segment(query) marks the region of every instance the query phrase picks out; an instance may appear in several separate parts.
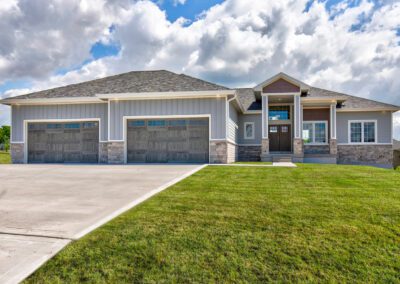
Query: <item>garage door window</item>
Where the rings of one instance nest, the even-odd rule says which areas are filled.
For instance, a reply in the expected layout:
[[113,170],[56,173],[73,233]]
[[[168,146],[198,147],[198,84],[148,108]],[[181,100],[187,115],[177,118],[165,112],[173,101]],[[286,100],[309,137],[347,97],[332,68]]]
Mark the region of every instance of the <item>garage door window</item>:
[[72,123],[68,124],[65,124],[65,128],[68,129],[78,129],[80,128],[80,124],[78,123]]
[[99,125],[95,122],[87,122],[83,123],[83,128],[87,129],[91,128],[95,128]]
[[161,127],[166,125],[166,121],[164,120],[156,120],[152,121],[149,121],[148,124],[149,127],[158,127],[162,126]]
[[190,120],[189,123],[189,125],[194,126],[208,126],[208,121],[206,120]]
[[130,121],[128,124],[128,126],[133,127],[144,127],[145,125],[145,121],[143,120],[138,120],[136,121]]
[[168,123],[170,123],[170,126],[186,126],[186,120],[172,120]]
[[62,124],[47,124],[47,129],[61,129],[62,128]]

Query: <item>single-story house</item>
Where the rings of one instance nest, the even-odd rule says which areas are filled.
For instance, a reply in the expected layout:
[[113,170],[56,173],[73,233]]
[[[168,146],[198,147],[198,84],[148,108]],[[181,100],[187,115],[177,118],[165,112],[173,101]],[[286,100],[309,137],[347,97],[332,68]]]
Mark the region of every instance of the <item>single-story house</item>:
[[135,163],[229,163],[237,161],[268,161],[284,159],[300,162],[367,164],[391,167],[393,163],[392,136],[392,116],[400,107],[310,86],[281,72],[252,88],[231,89],[182,74],[162,70],[131,72],[86,82],[4,99],[0,103],[10,105],[12,118],[11,151],[13,163],[108,163],[112,164]]

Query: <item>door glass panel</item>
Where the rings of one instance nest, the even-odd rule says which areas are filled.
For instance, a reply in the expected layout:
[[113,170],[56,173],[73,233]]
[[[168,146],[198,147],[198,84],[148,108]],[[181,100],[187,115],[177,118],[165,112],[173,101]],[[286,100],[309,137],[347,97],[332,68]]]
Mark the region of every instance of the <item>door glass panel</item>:
[[288,132],[288,126],[281,126],[281,132],[286,133]]
[[270,126],[270,133],[278,133],[278,126]]

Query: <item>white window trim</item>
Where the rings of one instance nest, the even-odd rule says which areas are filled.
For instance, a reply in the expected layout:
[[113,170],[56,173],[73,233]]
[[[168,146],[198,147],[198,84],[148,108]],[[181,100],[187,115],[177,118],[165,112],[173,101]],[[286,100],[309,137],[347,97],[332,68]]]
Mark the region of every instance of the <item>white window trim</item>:
[[[255,139],[255,126],[254,122],[244,122],[244,139],[248,140]],[[251,136],[247,136],[246,129],[247,125],[251,125],[252,127],[252,134]]]
[[[348,123],[348,144],[356,145],[356,144],[360,145],[369,144],[377,144],[378,142],[378,125],[377,120],[349,120]],[[373,142],[364,142],[364,124],[367,123],[371,123],[371,122],[375,124],[375,138],[374,136],[375,141]],[[361,142],[351,142],[351,123],[361,123]]]
[[[304,129],[304,124],[312,124],[313,126],[313,135],[312,140],[313,142],[308,143],[304,143],[304,145],[326,145],[330,144],[328,142],[328,121],[303,121],[302,125],[301,136],[303,140],[302,134]],[[315,142],[315,124],[317,123],[324,123],[325,125],[325,138],[326,142],[325,143]]]

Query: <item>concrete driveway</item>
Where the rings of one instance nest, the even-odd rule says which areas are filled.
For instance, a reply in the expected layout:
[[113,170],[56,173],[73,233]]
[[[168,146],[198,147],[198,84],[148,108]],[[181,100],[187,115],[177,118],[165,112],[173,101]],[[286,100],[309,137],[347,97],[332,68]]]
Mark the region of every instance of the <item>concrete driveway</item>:
[[148,198],[202,168],[198,165],[128,165],[124,166],[96,165],[0,165],[0,283],[16,283],[25,278],[72,240],[77,239]]

